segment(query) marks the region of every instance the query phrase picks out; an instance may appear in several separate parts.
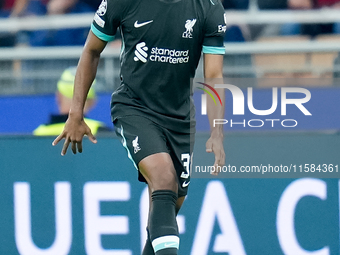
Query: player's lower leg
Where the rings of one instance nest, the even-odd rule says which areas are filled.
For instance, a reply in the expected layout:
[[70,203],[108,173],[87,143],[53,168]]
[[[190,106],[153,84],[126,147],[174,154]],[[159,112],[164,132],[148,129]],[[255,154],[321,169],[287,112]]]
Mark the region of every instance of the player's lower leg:
[[149,220],[148,224],[149,234],[150,239],[155,255],[177,255],[179,246],[179,236],[177,224],[176,219],[176,210],[177,194],[170,190],[157,190],[152,193],[152,205],[149,216]]
[[178,188],[176,172],[173,165],[172,159],[168,153],[157,153],[144,158],[139,164],[139,169],[148,183],[149,189],[149,194],[151,198],[151,205],[149,211],[148,228],[149,232],[149,236],[155,255],[177,255],[179,246],[179,237],[176,219],[176,205],[178,196],[177,195]]
[[[148,228],[147,230],[147,239],[143,250],[142,255],[155,255],[151,242]],[[177,199],[176,208],[176,212],[175,210],[176,216],[177,216],[180,209],[184,201],[185,197],[183,196]],[[150,200],[150,210],[151,208],[151,203],[153,203]],[[151,198],[149,199],[151,200]]]
[[149,232],[147,228],[147,238],[144,248],[142,252],[142,255],[155,255],[151,242]]

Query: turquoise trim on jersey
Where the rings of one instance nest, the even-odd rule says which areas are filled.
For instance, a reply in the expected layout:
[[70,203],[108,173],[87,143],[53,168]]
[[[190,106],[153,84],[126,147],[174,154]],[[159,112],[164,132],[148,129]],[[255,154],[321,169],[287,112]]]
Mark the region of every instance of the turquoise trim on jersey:
[[121,125],[121,129],[120,133],[123,139],[123,147],[127,150],[128,156],[128,157],[132,162],[137,170],[138,170],[138,168],[135,162],[132,157],[130,152],[127,146],[126,138],[125,137],[123,133],[123,128]]
[[210,54],[217,54],[224,55],[225,53],[225,49],[224,47],[208,46],[203,46],[203,53]]
[[102,32],[96,28],[92,23],[91,25],[91,31],[100,39],[107,42],[112,41],[114,40],[115,36],[113,36],[107,35]]

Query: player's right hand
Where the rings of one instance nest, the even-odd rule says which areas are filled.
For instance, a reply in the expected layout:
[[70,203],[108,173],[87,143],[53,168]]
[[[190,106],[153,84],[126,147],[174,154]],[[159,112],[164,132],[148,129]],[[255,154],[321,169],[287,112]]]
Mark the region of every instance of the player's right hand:
[[71,148],[73,153],[76,154],[78,149],[78,153],[82,153],[82,140],[85,135],[88,136],[90,141],[95,144],[97,141],[87,124],[85,122],[83,118],[79,119],[75,118],[73,118],[69,116],[68,120],[66,121],[64,129],[62,133],[53,141],[52,145],[54,146],[58,144],[62,139],[66,139],[65,140],[61,153],[63,157],[66,153],[70,143],[71,143]]

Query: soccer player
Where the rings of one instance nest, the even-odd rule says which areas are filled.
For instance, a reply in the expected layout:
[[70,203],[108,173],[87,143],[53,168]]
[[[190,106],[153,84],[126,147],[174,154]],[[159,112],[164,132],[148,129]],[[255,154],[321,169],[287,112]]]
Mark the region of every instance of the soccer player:
[[[117,133],[121,138],[123,146],[127,149],[128,156],[138,170],[139,180],[148,183],[150,198],[149,218],[147,226],[148,238],[142,255],[178,255],[179,237],[176,216],[186,196],[190,179],[190,167],[195,127],[191,80],[194,76],[202,51],[204,55],[204,74],[207,79],[215,79],[222,78],[223,57],[225,51],[223,42],[226,26],[224,10],[219,0],[103,0],[95,16],[77,68],[73,101],[64,130],[54,141],[53,146],[65,137],[61,155],[65,154],[70,143],[73,153],[82,152],[82,138],[86,134],[93,143],[97,142],[83,119],[83,108],[87,93],[95,76],[100,55],[107,43],[113,39],[118,27],[121,31],[123,43],[121,54],[121,86],[112,94],[111,107],[112,119]],[[224,157],[222,125],[212,127],[210,139],[206,143],[206,150],[215,154],[215,165],[224,165]],[[223,107],[218,109],[210,107],[213,103],[208,100],[208,114],[210,120],[223,117]]]

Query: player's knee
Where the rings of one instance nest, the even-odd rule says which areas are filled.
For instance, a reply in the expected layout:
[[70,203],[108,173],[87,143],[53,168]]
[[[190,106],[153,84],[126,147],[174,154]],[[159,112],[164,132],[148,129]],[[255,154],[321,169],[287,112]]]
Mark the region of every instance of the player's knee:
[[151,243],[155,253],[155,255],[177,255],[177,251],[179,246],[179,236],[177,224],[176,220],[175,207],[178,197],[176,193],[170,190],[157,190],[152,193],[151,197],[153,204],[152,210],[150,212],[149,224],[148,225],[150,231],[149,234]]
[[150,187],[154,190],[171,190],[177,193],[178,189],[177,178],[175,170],[173,167],[167,166],[168,167],[164,167],[162,171],[159,171],[159,175],[158,173],[154,178],[152,182],[152,187]]

